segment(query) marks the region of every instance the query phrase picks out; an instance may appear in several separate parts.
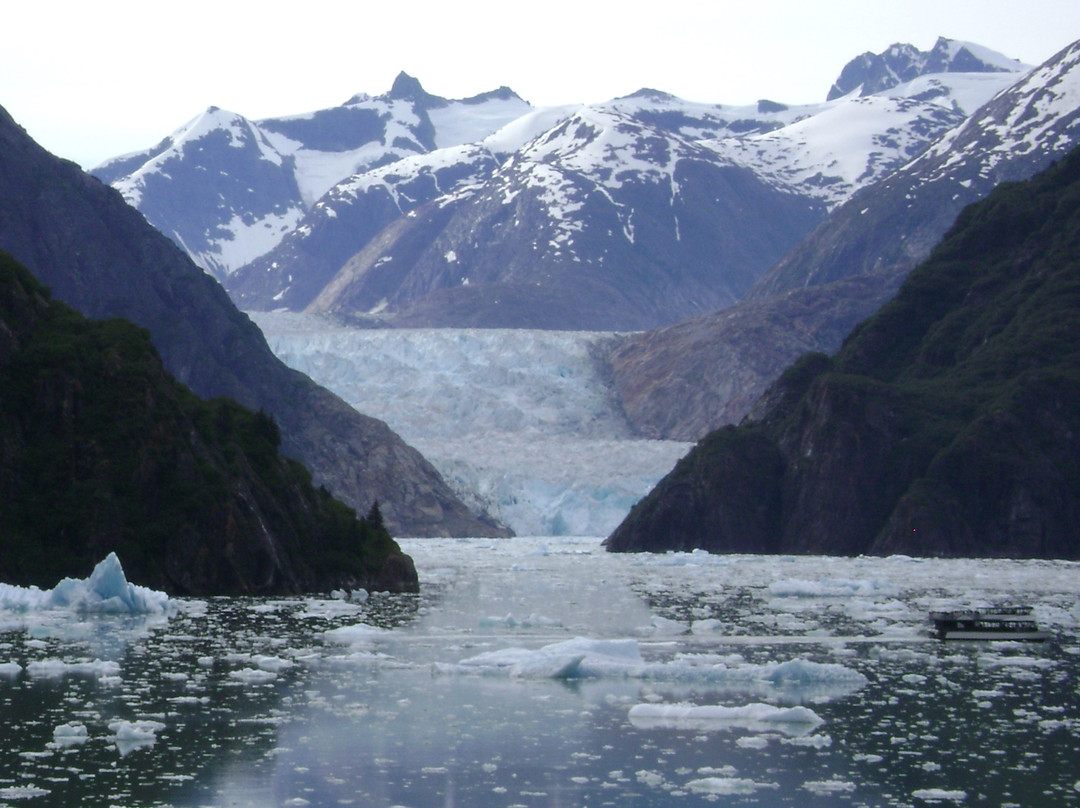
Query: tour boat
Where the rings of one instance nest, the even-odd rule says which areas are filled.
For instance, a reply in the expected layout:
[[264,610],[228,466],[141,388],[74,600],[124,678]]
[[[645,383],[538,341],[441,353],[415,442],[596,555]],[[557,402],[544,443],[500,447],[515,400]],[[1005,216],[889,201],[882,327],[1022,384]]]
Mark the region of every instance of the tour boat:
[[932,611],[929,616],[933,624],[930,635],[943,640],[961,639],[982,640],[1001,640],[1044,641],[1050,637],[1050,633],[1040,630],[1029,606],[999,607],[950,611]]

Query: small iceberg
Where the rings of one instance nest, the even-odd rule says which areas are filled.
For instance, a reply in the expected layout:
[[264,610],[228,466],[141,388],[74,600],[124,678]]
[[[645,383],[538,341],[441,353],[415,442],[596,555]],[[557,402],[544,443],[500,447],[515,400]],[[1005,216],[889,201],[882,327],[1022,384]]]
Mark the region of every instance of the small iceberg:
[[0,608],[19,612],[57,610],[66,610],[84,614],[141,615],[168,614],[171,608],[170,599],[166,593],[129,583],[126,578],[116,553],[111,553],[97,565],[88,579],[64,578],[54,589],[45,591],[35,587],[21,587],[0,583]]
[[640,729],[721,730],[737,727],[753,731],[776,730],[792,735],[805,735],[824,722],[814,711],[802,706],[784,708],[762,703],[757,703],[736,707],[714,706],[700,706],[686,703],[670,704],[643,703],[633,706],[629,712],[629,719],[632,725]]

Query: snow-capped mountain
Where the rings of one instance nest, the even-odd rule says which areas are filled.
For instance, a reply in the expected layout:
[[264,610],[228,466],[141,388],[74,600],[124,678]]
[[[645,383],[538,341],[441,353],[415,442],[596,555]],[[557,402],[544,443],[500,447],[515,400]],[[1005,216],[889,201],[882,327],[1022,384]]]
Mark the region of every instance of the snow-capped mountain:
[[914,159],[889,176],[858,193],[830,216],[829,221],[758,281],[748,297],[756,299],[867,272],[889,270],[905,272],[927,256],[965,206],[981,198],[1001,182],[1028,179],[1080,141],[1080,42],[1075,42],[995,96]]
[[513,153],[486,181],[442,196],[388,227],[343,267],[308,308],[344,316],[390,315],[397,325],[560,328],[596,330],[648,328],[728,305],[738,299],[760,273],[786,252],[822,217],[822,209],[800,197],[772,189],[747,170],[718,160],[715,151],[612,110],[587,106]]
[[833,209],[859,190],[883,178],[920,154],[929,144],[966,119],[980,105],[1018,80],[1018,73],[990,72],[965,74],[955,73],[927,75],[872,95],[852,94],[819,106],[813,114],[773,131],[706,141],[706,145],[733,162],[748,167],[775,186],[818,199]]
[[1027,71],[1028,67],[1022,63],[977,44],[940,37],[930,51],[924,52],[908,44],[896,43],[881,54],[864,53],[849,62],[842,70],[840,76],[829,91],[828,100],[852,94],[870,95],[885,91],[925,75],[955,73],[1014,73]]
[[530,110],[530,106],[506,88],[462,100],[448,100],[427,94],[416,80],[402,73],[388,93],[375,97],[360,94],[340,106],[302,115],[251,121],[238,114],[212,107],[149,150],[111,160],[94,169],[95,176],[116,187],[155,226],[178,243],[202,267],[220,279],[271,249],[331,187],[347,176],[417,154],[477,141]]
[[[305,116],[254,122],[216,110],[148,153],[109,162],[99,172],[220,279],[243,308],[302,308],[322,293],[318,308],[363,317],[376,310],[386,322],[636,328],[672,322],[732,302],[753,278],[810,229],[822,213],[898,167],[1015,78],[1025,66],[979,46],[943,39],[926,55],[907,45],[878,57],[902,83],[884,82],[882,95],[870,95],[867,81],[832,101],[795,107],[767,100],[745,107],[690,103],[653,89],[588,107],[531,108],[507,89],[457,103],[429,96],[415,80],[402,74],[388,95],[356,98],[337,108]],[[485,256],[514,256],[519,266],[498,272],[478,263],[462,224],[484,222]],[[731,175],[733,165],[752,171],[737,182],[697,184],[701,197],[689,196],[674,172],[687,170],[691,152],[696,174]],[[755,222],[786,220],[784,233],[767,232],[736,217],[718,225],[727,237],[693,234],[688,225],[718,231],[717,218],[742,209],[746,193],[756,198],[748,212]],[[512,188],[515,215],[492,227],[492,191]],[[574,146],[568,123],[575,119],[608,134]],[[620,146],[601,156],[613,135],[653,144],[635,151]],[[700,295],[702,249],[719,258]],[[598,286],[579,265],[596,267],[605,260],[608,269]],[[540,310],[528,321],[516,322],[517,313],[538,308],[559,311],[557,319]],[[570,194],[578,203],[558,204],[552,194]],[[358,284],[349,303],[342,301],[343,287]],[[616,260],[627,267],[621,278],[609,272]],[[757,182],[781,193],[767,201]],[[334,290],[323,289],[341,271]]]
[[265,310],[281,308],[301,310],[317,296],[343,264],[394,221],[436,198],[459,189],[476,185],[488,178],[499,165],[497,158],[482,143],[440,149],[426,154],[407,157],[364,173],[354,175],[334,186],[274,248],[229,275],[223,282],[233,298],[242,308]]
[[[905,163],[985,101],[1016,80],[1017,72],[930,73],[875,96],[852,95],[820,104],[792,106],[766,101],[745,108],[690,103],[652,89],[589,107],[534,110],[483,141],[461,169],[462,179],[429,211],[420,207],[435,198],[430,181],[417,193],[423,174],[442,172],[458,157],[431,152],[392,169],[351,178],[327,195],[278,248],[230,277],[225,285],[244,308],[302,308],[340,267],[345,267],[314,304],[315,310],[411,325],[489,325],[631,329],[661,325],[728,305],[741,294],[738,275],[753,277],[810,228],[822,207],[831,208]],[[698,225],[709,233],[702,248],[715,260],[710,275],[696,274],[682,237],[695,232],[681,226],[674,240],[663,238],[674,226],[644,228],[627,239],[629,221],[671,221],[678,193],[630,201],[606,186],[604,176],[660,176],[670,171],[668,154],[683,155],[692,149],[698,166],[749,168],[757,180],[783,193],[781,208],[753,207],[750,226],[729,211],[746,208],[729,187],[692,197]],[[536,204],[509,217],[493,205],[493,199],[515,199],[532,185],[537,200],[556,199],[555,182],[594,204],[574,206]],[[609,140],[615,134],[640,141],[669,139],[680,146],[637,150],[633,157]],[[559,242],[558,228],[575,230],[573,273],[565,279],[567,250],[542,249]],[[595,285],[589,273],[603,261],[632,268]],[[579,122],[582,134],[601,126],[608,134],[585,143],[570,142]],[[782,221],[792,226],[788,232],[763,237],[761,221]],[[471,249],[465,221],[483,233],[483,250]],[[615,214],[602,220],[599,200],[609,200]],[[692,268],[674,279],[665,263]],[[453,256],[455,273],[442,272],[445,255]],[[479,223],[503,215],[497,228]],[[408,194],[393,191],[394,183],[409,187]],[[791,216],[795,205],[803,206],[804,215]],[[995,62],[1022,68],[1000,56]]]
[[1080,143],[1080,41],[1068,47],[985,104],[916,158],[887,178],[855,194],[791,254],[761,278],[744,298],[729,309],[663,330],[629,337],[613,356],[613,374],[628,418],[641,433],[657,437],[695,439],[725,424],[739,421],[779,371],[806,351],[834,352],[854,323],[872,314],[917,262],[928,255],[965,205],[981,198],[1000,182],[1027,179]]

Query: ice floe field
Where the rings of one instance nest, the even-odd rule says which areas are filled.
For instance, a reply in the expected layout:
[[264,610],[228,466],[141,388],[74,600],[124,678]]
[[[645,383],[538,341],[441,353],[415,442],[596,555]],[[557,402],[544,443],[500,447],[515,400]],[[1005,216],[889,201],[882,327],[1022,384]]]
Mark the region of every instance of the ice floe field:
[[[883,806],[1062,806],[1080,803],[1080,565],[1069,562],[606,554],[596,538],[552,538],[404,540],[422,576],[419,597],[339,592],[322,598],[171,600],[129,584],[108,559],[88,581],[69,581],[51,592],[0,587],[0,805],[233,806],[700,806],[704,805]],[[1028,603],[1055,638],[1046,644],[940,642],[927,638],[925,616],[932,607]]]

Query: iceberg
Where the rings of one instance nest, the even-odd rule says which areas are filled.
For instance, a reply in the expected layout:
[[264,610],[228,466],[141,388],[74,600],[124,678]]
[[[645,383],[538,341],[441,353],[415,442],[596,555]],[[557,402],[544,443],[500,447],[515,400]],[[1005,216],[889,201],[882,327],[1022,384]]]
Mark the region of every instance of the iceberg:
[[634,639],[596,639],[577,637],[534,649],[512,647],[483,653],[454,664],[435,663],[433,671],[444,674],[467,674],[516,678],[596,679],[633,679],[687,683],[700,682],[723,686],[727,689],[760,692],[795,700],[827,700],[855,692],[867,684],[867,678],[859,672],[835,663],[817,663],[802,659],[760,664],[741,663],[740,657],[729,658],[735,665],[730,666],[713,655],[680,654],[668,661],[649,662],[642,657],[638,641]]
[[138,749],[154,746],[157,732],[166,728],[166,724],[152,720],[139,720],[135,721],[123,720],[117,720],[109,723],[108,728],[113,734],[111,738],[115,743],[122,757]]
[[111,553],[97,565],[88,579],[65,578],[51,590],[42,590],[35,586],[27,587],[0,584],[0,608],[17,612],[59,610],[65,610],[86,614],[133,615],[169,614],[172,606],[167,593],[128,583],[117,554]]

